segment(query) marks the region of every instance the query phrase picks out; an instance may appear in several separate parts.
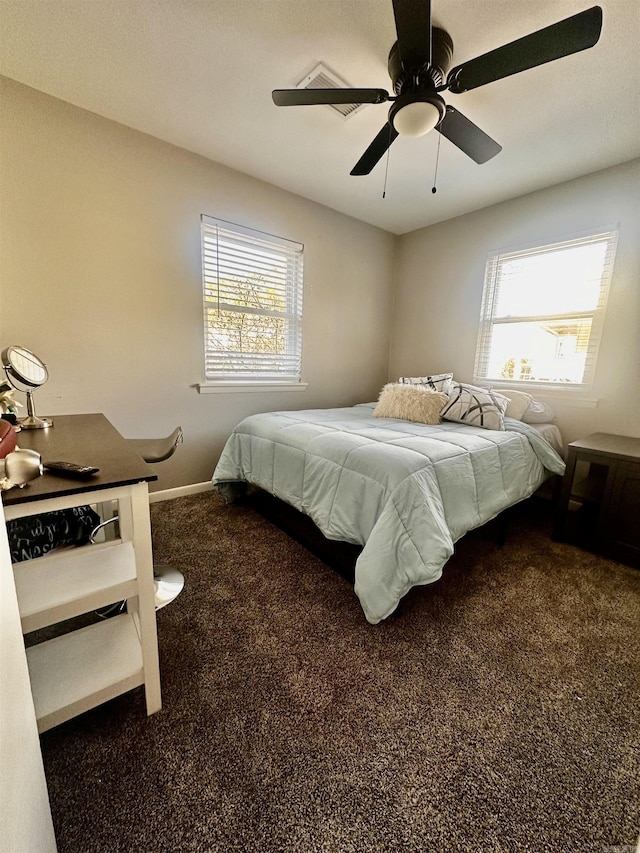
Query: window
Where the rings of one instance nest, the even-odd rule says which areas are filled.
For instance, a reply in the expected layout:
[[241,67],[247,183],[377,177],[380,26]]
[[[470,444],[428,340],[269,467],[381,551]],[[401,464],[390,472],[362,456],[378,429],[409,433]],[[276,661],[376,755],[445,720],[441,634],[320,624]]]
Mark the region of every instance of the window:
[[301,374],[301,342],[303,275],[303,245],[209,217],[201,216],[205,337],[205,374],[208,381],[299,382]]
[[608,231],[547,246],[489,256],[486,269],[474,377],[477,382],[497,384],[525,383],[530,386],[555,386],[587,389],[593,380],[618,232]]

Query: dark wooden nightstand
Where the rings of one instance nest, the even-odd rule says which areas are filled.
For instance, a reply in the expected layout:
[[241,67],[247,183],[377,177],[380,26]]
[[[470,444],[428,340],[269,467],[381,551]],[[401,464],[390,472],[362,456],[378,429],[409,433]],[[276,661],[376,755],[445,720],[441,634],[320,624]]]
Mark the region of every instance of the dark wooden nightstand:
[[554,539],[572,543],[636,567],[640,567],[640,439],[603,433],[597,433],[568,444],[567,468],[563,478],[556,510]]

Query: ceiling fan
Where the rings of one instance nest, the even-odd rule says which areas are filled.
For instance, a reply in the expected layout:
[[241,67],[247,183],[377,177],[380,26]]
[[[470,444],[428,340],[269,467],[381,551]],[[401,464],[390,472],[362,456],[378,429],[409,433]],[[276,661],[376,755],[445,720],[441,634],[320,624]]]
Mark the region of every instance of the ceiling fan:
[[392,102],[387,121],[350,173],[354,175],[368,175],[399,135],[421,136],[434,128],[477,163],[482,164],[501,152],[501,146],[455,108],[445,103],[439,92],[447,90],[453,94],[459,94],[594,46],[599,38],[602,25],[602,8],[595,6],[486,53],[455,67],[448,72],[453,53],[453,41],[446,31],[431,24],[431,0],[392,0],[397,36],[388,56],[388,68],[395,96],[382,89],[370,88],[318,89],[282,89],[271,92],[276,106],[379,103]]

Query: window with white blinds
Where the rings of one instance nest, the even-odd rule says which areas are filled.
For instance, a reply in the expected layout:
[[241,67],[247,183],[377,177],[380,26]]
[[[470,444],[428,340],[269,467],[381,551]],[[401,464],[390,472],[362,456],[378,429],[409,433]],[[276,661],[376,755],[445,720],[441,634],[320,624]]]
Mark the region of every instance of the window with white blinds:
[[529,386],[589,388],[593,381],[617,241],[617,231],[607,231],[529,250],[495,254],[489,257],[486,269],[474,374],[475,381],[496,386],[524,383]]
[[303,245],[202,215],[201,219],[205,337],[205,374],[208,381],[233,380],[259,382],[299,382],[301,377],[303,270]]

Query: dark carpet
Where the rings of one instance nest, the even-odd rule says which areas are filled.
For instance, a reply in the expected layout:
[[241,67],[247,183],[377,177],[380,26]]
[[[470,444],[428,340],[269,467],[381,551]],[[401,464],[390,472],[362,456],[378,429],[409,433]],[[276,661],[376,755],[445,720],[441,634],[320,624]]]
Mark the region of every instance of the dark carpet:
[[130,692],[41,736],[59,852],[317,851],[341,853],[380,851],[540,853],[634,852],[640,809],[640,701],[640,572],[550,539],[548,511],[541,502],[529,501],[514,514],[505,545],[498,548],[488,526],[462,539],[440,582],[409,592],[397,615],[374,627],[367,623],[349,583],[247,504],[226,506],[216,494],[208,493],[151,505],[155,555],[183,570],[187,583],[179,599],[157,613],[164,709],[147,719],[142,689]]

